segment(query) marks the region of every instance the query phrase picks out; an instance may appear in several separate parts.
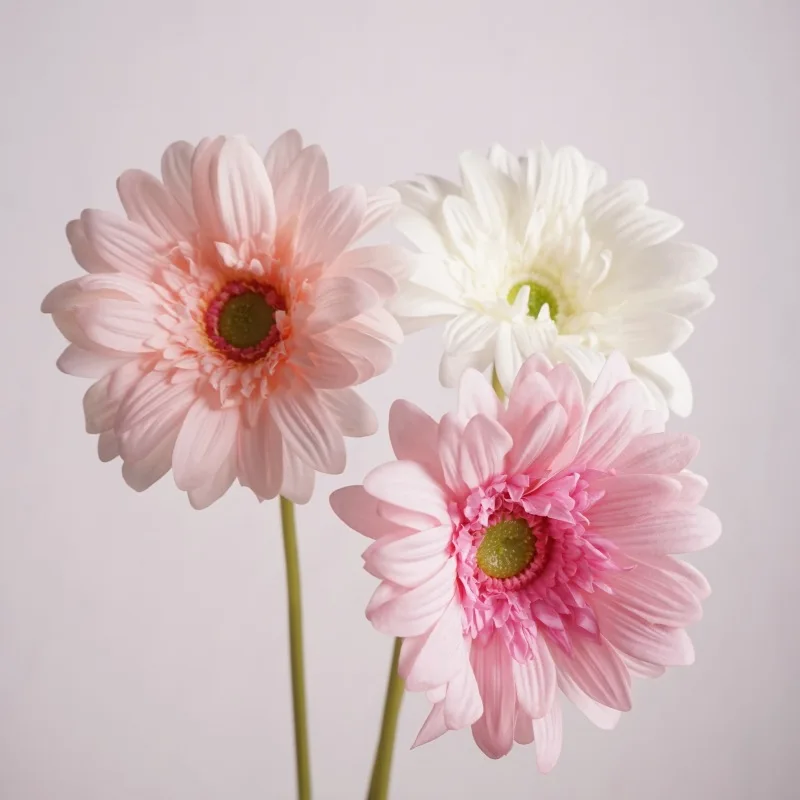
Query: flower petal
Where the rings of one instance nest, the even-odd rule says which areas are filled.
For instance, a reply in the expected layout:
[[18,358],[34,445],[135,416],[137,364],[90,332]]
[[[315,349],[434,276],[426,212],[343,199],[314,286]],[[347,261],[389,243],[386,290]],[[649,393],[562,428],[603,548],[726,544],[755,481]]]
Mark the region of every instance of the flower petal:
[[543,638],[538,636],[532,659],[524,663],[513,660],[512,667],[518,702],[521,708],[530,718],[537,719],[543,717],[550,709],[555,701],[557,682],[557,674],[555,665],[549,649]]
[[252,490],[260,499],[271,499],[278,495],[283,479],[283,445],[281,435],[269,411],[268,405],[263,403],[254,425],[248,428],[243,427],[239,430],[238,441],[238,455],[240,471],[240,483]]
[[365,215],[366,195],[362,186],[342,186],[322,196],[308,211],[304,217],[297,239],[296,267],[300,268],[317,263],[331,263],[340,255],[355,237]]
[[329,192],[329,172],[328,163],[324,153],[318,145],[312,145],[303,149],[286,170],[275,189],[275,202],[278,215],[282,225],[287,221],[302,219],[306,211]]
[[337,426],[343,435],[347,437],[364,437],[373,435],[377,431],[378,425],[377,417],[372,409],[355,390],[348,388],[319,392],[320,399],[331,414]]
[[177,141],[169,146],[164,152],[161,162],[161,172],[164,185],[178,204],[190,218],[194,220],[194,208],[192,195],[191,165],[195,147],[186,141]]
[[536,745],[537,765],[539,770],[543,773],[549,772],[556,764],[561,752],[563,736],[563,727],[561,706],[559,702],[554,702],[546,715],[539,719],[533,719],[533,732]]
[[471,660],[483,703],[484,711],[483,715],[472,727],[473,736],[480,749],[491,758],[496,759],[508,754],[513,746],[516,704],[516,697],[511,657],[501,636],[496,634],[483,646],[472,643]]
[[[367,492],[362,485],[354,485],[338,489],[331,494],[329,500],[334,513],[347,525],[354,530],[370,538],[375,539],[404,530],[378,514],[378,500]],[[412,532],[405,529],[406,533]]]
[[146,227],[160,240],[166,243],[173,243],[190,241],[196,226],[194,218],[177,202],[160,181],[151,175],[141,170],[128,170],[121,175],[117,183],[118,192],[123,206],[130,220]]
[[449,522],[445,496],[440,486],[436,483],[422,466],[412,461],[398,461],[385,464],[372,470],[365,478],[364,487],[373,497],[398,507],[421,513],[443,524]]
[[284,438],[283,443],[282,463],[283,467],[283,477],[280,494],[290,501],[301,505],[307,503],[312,498],[315,482],[315,471],[305,463],[289,448]]
[[66,233],[74,258],[81,267],[89,273],[105,273],[114,272],[115,268],[103,259],[87,239],[83,222],[79,220],[71,220],[66,227]]
[[[452,537],[451,527],[447,525],[410,533],[402,530],[396,533],[382,536],[369,546],[363,555],[367,570],[375,576],[402,586],[410,588],[420,585],[443,567],[449,556],[447,549]],[[449,678],[432,685],[438,685],[447,681]]]
[[699,449],[699,441],[690,434],[662,432],[649,434],[635,438],[614,462],[614,467],[617,472],[623,474],[648,473],[664,474],[677,473],[686,468],[695,457]]
[[352,319],[366,310],[378,304],[380,299],[376,292],[364,282],[346,277],[322,278],[316,283],[314,305],[312,312],[306,321],[304,332],[311,335],[324,331]]
[[390,440],[397,460],[414,461],[423,466],[435,480],[439,481],[442,477],[437,447],[438,435],[438,424],[427,414],[416,406],[404,400],[396,400],[390,408],[388,429]]
[[272,185],[277,189],[283,177],[299,155],[303,147],[302,137],[296,129],[289,129],[279,136],[268,149],[265,159],[265,166]]
[[466,484],[471,487],[483,486],[488,481],[502,472],[505,457],[514,444],[511,435],[497,422],[480,414],[473,417],[466,426],[459,447],[459,461],[461,474]]

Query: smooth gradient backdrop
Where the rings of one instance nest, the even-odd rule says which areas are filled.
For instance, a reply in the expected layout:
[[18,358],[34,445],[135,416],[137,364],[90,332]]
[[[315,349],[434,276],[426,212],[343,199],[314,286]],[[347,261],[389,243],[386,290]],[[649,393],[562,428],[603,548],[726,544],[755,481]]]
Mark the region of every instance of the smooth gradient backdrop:
[[[50,286],[77,275],[62,228],[85,207],[119,208],[113,181],[128,166],[155,170],[169,141],[240,132],[263,146],[289,126],[327,148],[334,182],[375,186],[424,171],[454,177],[458,151],[501,142],[517,152],[537,142],[575,145],[607,167],[612,178],[642,177],[654,203],[686,220],[686,236],[718,253],[717,298],[681,355],[695,383],[696,411],[672,428],[696,432],[704,444],[696,468],[712,481],[707,503],[721,515],[725,531],[718,545],[694,559],[714,584],[705,617],[693,630],[698,663],[635,687],[634,709],[612,734],[595,729],[577,713],[568,713],[562,760],[549,776],[538,775],[532,748],[518,748],[498,763],[483,757],[465,730],[412,752],[408,748],[427,711],[422,697],[408,696],[400,722],[392,798],[399,800],[502,797],[508,800],[788,800],[796,795],[799,525],[797,372],[798,231],[800,6],[795,0],[570,1],[368,1],[186,0],[3,0],[0,24],[0,159],[0,382],[0,798],[15,800],[292,800],[294,779],[282,555],[277,508],[236,487],[208,511],[195,513],[168,477],[142,496],[123,485],[117,463],[102,465],[83,427],[81,397],[89,382],[57,373],[54,363],[63,340],[37,307]],[[364,387],[382,422],[375,438],[351,441],[346,474],[319,480],[314,501],[299,511],[316,800],[354,800],[363,796],[377,731],[391,642],[372,630],[362,613],[375,581],[361,570],[362,539],[332,516],[327,495],[390,457],[385,425],[390,401],[401,395],[440,415],[454,400],[437,382],[440,334],[433,330],[407,339],[394,370]]]

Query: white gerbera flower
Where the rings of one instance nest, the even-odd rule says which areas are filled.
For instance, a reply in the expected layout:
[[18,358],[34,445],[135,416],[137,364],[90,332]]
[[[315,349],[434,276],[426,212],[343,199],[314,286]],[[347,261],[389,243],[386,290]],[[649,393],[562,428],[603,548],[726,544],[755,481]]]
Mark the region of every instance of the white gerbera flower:
[[508,392],[522,362],[534,352],[546,353],[552,360],[571,363],[589,381],[595,380],[609,352],[622,351],[658,409],[684,416],[692,410],[691,382],[673,354],[694,329],[688,318],[711,303],[714,297],[705,278],[716,266],[716,258],[702,247],[672,240],[683,224],[677,218],[648,207],[646,186],[637,180],[608,185],[604,170],[570,146],[551,154],[543,145],[518,159],[496,144],[486,158],[470,152],[460,158],[461,185],[430,176],[397,185],[405,205],[396,225],[423,252],[392,308],[408,332],[446,321],[440,376],[443,385],[453,386],[467,367],[485,370],[492,366],[502,387]]

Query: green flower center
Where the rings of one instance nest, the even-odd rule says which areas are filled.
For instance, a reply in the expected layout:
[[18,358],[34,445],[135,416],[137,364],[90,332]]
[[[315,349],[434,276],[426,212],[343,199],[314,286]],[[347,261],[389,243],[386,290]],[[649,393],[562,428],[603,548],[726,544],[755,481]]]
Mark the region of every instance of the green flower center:
[[220,312],[217,330],[219,334],[227,343],[236,348],[243,349],[254,347],[261,343],[271,331],[275,323],[275,309],[269,305],[261,293],[254,291],[248,291],[229,298]]
[[506,520],[489,527],[486,531],[476,554],[477,564],[487,576],[498,579],[514,578],[524,571],[534,559],[536,550],[534,537],[528,522],[518,520]]
[[530,287],[530,293],[528,303],[528,315],[535,318],[537,317],[542,307],[546,304],[549,306],[550,318],[555,321],[558,313],[558,303],[554,294],[550,289],[534,281],[523,281],[514,285],[509,292],[508,297],[508,302],[513,304],[521,289],[525,286]]

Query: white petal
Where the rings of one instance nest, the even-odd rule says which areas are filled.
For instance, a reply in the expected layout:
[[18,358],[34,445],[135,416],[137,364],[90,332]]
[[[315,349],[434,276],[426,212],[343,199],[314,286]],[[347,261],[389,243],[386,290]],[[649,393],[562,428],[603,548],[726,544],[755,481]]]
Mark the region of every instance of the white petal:
[[668,405],[672,411],[682,417],[686,417],[691,413],[693,402],[693,394],[690,380],[687,373],[674,354],[670,352],[655,356],[641,357],[632,361],[631,367],[634,374],[646,376],[653,382],[664,396]]
[[467,152],[461,155],[459,162],[465,197],[473,204],[487,231],[503,231],[508,215],[507,200],[513,193],[514,185],[506,175],[498,171],[483,157],[473,153]]

